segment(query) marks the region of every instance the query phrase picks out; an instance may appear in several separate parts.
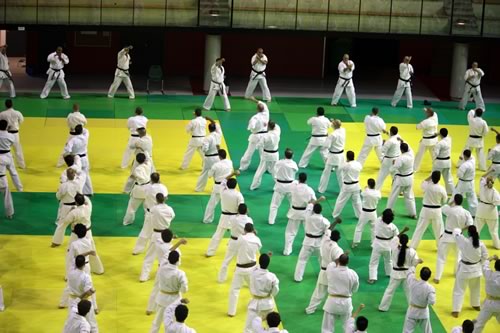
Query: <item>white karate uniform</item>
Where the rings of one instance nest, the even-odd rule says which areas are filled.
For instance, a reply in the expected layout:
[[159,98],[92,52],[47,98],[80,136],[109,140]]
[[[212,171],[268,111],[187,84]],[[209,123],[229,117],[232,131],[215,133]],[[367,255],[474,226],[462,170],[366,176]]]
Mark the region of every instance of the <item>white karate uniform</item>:
[[254,54],[251,59],[251,63],[252,69],[250,75],[250,79],[247,86],[245,93],[245,98],[250,98],[253,94],[258,83],[263,95],[263,100],[267,102],[271,100],[271,96],[270,91],[267,84],[267,80],[265,71],[267,66],[268,60],[267,56],[263,54],[259,61],[256,62],[257,58],[257,54]]
[[366,224],[369,225],[371,237],[370,238],[371,243],[373,242],[375,235],[374,224],[377,219],[377,209],[378,203],[381,198],[381,193],[379,190],[373,189],[366,187],[361,194],[362,210],[360,214],[354,233],[353,239],[353,243],[357,244],[361,242],[363,230]]
[[[66,270],[65,277],[67,277],[72,270],[76,268],[75,263],[75,258],[79,255],[84,255],[85,259],[86,263],[83,269],[87,274],[91,274],[90,265],[90,255],[85,255],[87,253],[93,250],[92,244],[89,239],[83,238],[78,238],[69,244],[66,254],[65,262],[66,266]],[[60,304],[68,304],[69,296],[65,288]]]
[[[345,91],[351,107],[356,107],[356,98],[353,80],[352,79],[355,68],[354,64],[350,59],[347,66],[342,60],[338,65],[339,77],[332,98],[331,104],[336,106],[343,92]],[[352,66],[350,70],[348,67],[348,65]]]
[[206,110],[210,110],[213,105],[215,97],[218,93],[222,98],[224,106],[224,110],[229,111],[231,108],[228,98],[226,88],[224,81],[225,77],[225,70],[223,66],[217,66],[217,64],[213,64],[211,68],[211,81],[209,89],[208,94],[204,102],[203,107]]
[[244,234],[244,228],[247,223],[253,224],[253,220],[247,215],[241,215],[239,214],[230,219],[230,238],[227,247],[225,256],[218,274],[218,282],[221,283],[225,282],[227,279],[227,273],[229,265],[233,259],[237,254],[237,241],[240,236]]
[[414,166],[414,171],[419,171],[422,160],[424,154],[426,150],[430,152],[431,156],[431,159],[434,159],[434,148],[438,141],[437,137],[438,135],[438,116],[436,112],[434,112],[433,116],[427,118],[418,124],[417,123],[416,129],[422,131],[422,139],[420,140],[419,147],[418,151],[415,157]]
[[[69,130],[69,134],[65,144],[66,145],[71,139],[75,134],[74,132],[77,125],[85,126],[87,124],[87,120],[85,116],[79,111],[74,111],[70,113],[69,113],[66,120]],[[64,163],[64,146],[61,154],[60,154],[56,167],[61,167]]]
[[204,155],[202,171],[197,181],[195,188],[195,192],[200,192],[204,191],[208,181],[210,171],[213,165],[220,160],[218,154],[218,148],[221,143],[222,134],[219,126],[216,126],[216,131],[212,132],[206,137],[204,138],[202,143],[201,150]]
[[90,175],[90,165],[88,155],[88,151],[89,131],[84,128],[82,134],[73,136],[67,143],[64,149],[64,155],[77,155],[80,157],[82,170],[85,174],[85,182],[83,186],[82,193],[86,195],[93,195],[93,190],[92,183]]
[[411,78],[414,73],[413,65],[402,62],[399,66],[399,77],[396,91],[391,102],[391,106],[395,107],[401,98],[404,92],[406,96],[407,108],[411,109],[413,107],[412,98],[411,82]]
[[382,162],[382,140],[381,133],[386,129],[386,125],[383,119],[376,115],[366,115],[364,121],[365,128],[366,132],[366,137],[360,152],[357,159],[363,166],[367,158],[372,149],[374,149],[378,159]]
[[85,317],[78,314],[78,310],[77,306],[72,309],[72,310],[65,323],[65,325],[63,329],[63,333],[89,333],[91,332],[91,328],[90,324]]
[[196,331],[188,326],[184,323],[177,322],[175,318],[175,309],[181,304],[180,300],[171,304],[165,309],[164,320],[165,333],[196,333]]
[[374,229],[375,237],[372,244],[372,250],[369,265],[369,280],[377,280],[378,267],[380,258],[382,256],[384,263],[384,267],[386,276],[390,276],[392,269],[392,261],[391,256],[392,250],[398,243],[399,228],[393,223],[386,224],[381,217],[375,222]]
[[251,190],[254,190],[260,187],[261,181],[263,176],[266,171],[272,175],[274,171],[274,167],[276,163],[279,159],[279,146],[281,131],[280,127],[276,124],[273,130],[268,131],[268,133],[262,134],[262,141],[260,142],[262,150],[262,154],[260,156],[260,162],[258,167],[256,171],[250,187]]
[[488,153],[487,159],[492,161],[490,168],[494,170],[494,171],[493,175],[498,179],[500,179],[500,144],[496,144],[495,147],[491,148],[489,152]]
[[395,203],[400,193],[402,192],[404,196],[406,209],[410,216],[416,216],[415,196],[413,190],[413,178],[414,180],[413,171],[414,159],[413,152],[410,147],[408,152],[404,153],[396,159],[394,164],[391,168],[391,173],[394,173],[394,178],[391,191],[386,208],[393,209]]
[[294,278],[296,282],[302,281],[306,266],[309,259],[314,253],[317,257],[321,266],[321,258],[320,249],[322,241],[326,234],[330,226],[330,222],[320,214],[316,214],[312,211],[313,205],[309,203],[306,213],[306,217],[304,223],[304,227],[305,233],[304,238],[295,269]]
[[69,99],[70,97],[65,80],[64,81],[65,75],[63,68],[69,63],[69,59],[66,54],[62,53],[60,59],[56,52],[50,53],[47,58],[47,62],[49,63],[49,68],[46,73],[48,77],[47,81],[41,93],[40,98],[45,99],[49,94],[56,80],[60,88],[62,97],[65,99]]
[[252,324],[252,328],[254,333],[288,333],[288,331],[283,329],[284,330],[281,330],[277,327],[273,327],[268,329],[264,329],[262,326],[262,319],[263,318],[257,317],[253,320]]
[[[469,135],[466,142],[465,146],[463,150],[470,149],[472,154],[472,150],[475,149],[478,162],[479,170],[484,171],[486,170],[486,158],[484,148],[484,137],[488,134],[489,130],[487,122],[481,117],[475,117],[475,110],[470,110],[467,116],[469,127]],[[462,163],[462,159],[458,163],[458,167]]]
[[434,146],[433,151],[433,156],[432,171],[441,171],[442,180],[444,181],[446,189],[448,195],[452,194],[454,190],[454,186],[453,181],[451,170],[451,152],[452,140],[450,136],[446,136],[448,137],[443,138]]
[[158,271],[157,276],[159,291],[156,297],[157,310],[155,318],[154,318],[150,332],[153,333],[158,333],[163,322],[164,321],[165,311],[168,306],[178,301],[182,298],[181,293],[186,293],[188,290],[188,282],[186,274],[175,265],[167,263],[162,265]]
[[268,223],[272,225],[275,223],[276,218],[278,210],[285,196],[291,205],[291,190],[295,177],[298,167],[295,161],[287,158],[277,161],[274,167],[273,177],[275,181],[275,185],[273,189],[274,190],[270,205]]
[[488,257],[486,247],[481,240],[478,248],[474,248],[472,244],[472,238],[466,238],[461,234],[462,230],[460,229],[454,229],[453,234],[458,248],[460,252],[461,259],[458,265],[453,292],[453,312],[459,312],[461,311],[464,299],[465,290],[468,284],[470,291],[470,302],[472,307],[480,307],[480,283],[482,275],[482,264]]
[[141,282],[148,281],[151,269],[155,260],[160,258],[160,251],[158,248],[158,242],[162,242],[161,235],[162,231],[170,228],[171,221],[176,217],[173,208],[164,203],[154,205],[150,209],[151,218],[150,219],[151,226],[153,230],[143,263],[140,279]]
[[202,116],[198,116],[191,120],[186,127],[186,132],[192,136],[189,142],[181,165],[181,169],[187,169],[196,150],[202,159],[204,155],[201,149],[202,148],[204,139],[206,135],[207,120]]
[[248,139],[248,146],[243,156],[240,161],[240,165],[239,169],[244,172],[249,166],[251,162],[254,153],[257,148],[259,151],[259,155],[262,156],[262,146],[263,134],[268,132],[267,126],[269,121],[269,110],[266,104],[259,101],[258,104],[263,105],[263,111],[258,112],[250,118],[247,130],[251,132]]
[[129,68],[131,58],[128,52],[124,49],[120,50],[117,56],[117,67],[116,67],[114,80],[108,92],[108,97],[113,98],[117,90],[123,81],[129,95],[129,99],[134,99],[135,97],[134,90],[130,79]]
[[7,165],[13,162],[4,154],[0,156],[0,191],[3,195],[3,199],[5,215],[7,217],[13,216],[15,211],[14,212],[14,207],[11,193],[8,185],[8,181],[6,177]]
[[[232,316],[236,315],[237,304],[241,287],[245,284],[250,285],[250,277],[252,273],[256,268],[257,254],[260,250],[262,246],[260,239],[253,233],[248,233],[238,237],[236,246],[237,250],[237,263],[229,293],[229,297],[228,314]],[[246,265],[251,267],[240,267]]]
[[[81,300],[79,296],[90,290],[95,290],[92,280],[91,276],[83,270],[77,269],[75,268],[68,274],[67,279],[67,284],[66,288],[69,295],[69,302],[68,304],[69,314],[73,313],[74,309]],[[90,332],[93,333],[97,333],[99,332],[95,314],[94,310],[98,308],[95,303],[95,293],[93,293],[91,297],[91,301],[92,305],[89,312],[85,317],[91,327]]]
[[20,179],[16,169],[12,155],[10,151],[16,140],[13,134],[9,133],[6,131],[0,131],[0,155],[2,160],[2,164],[6,167],[16,188],[19,192],[23,191],[23,186]]
[[326,162],[328,155],[328,147],[326,146],[328,134],[328,130],[331,124],[330,120],[324,116],[316,116],[308,119],[307,124],[312,127],[311,136],[308,144],[298,164],[300,168],[306,168],[308,165],[311,157],[315,150],[319,149],[322,160]]
[[[459,104],[459,109],[465,109],[471,95],[474,99],[476,106],[476,108],[480,108],[486,111],[484,102],[481,91],[480,85],[482,77],[485,75],[484,71],[479,68],[475,69],[479,72],[474,71],[472,68],[466,71],[464,77],[465,83],[465,87],[463,95],[461,100]],[[470,75],[473,77],[469,79]]]
[[248,305],[247,316],[244,333],[252,333],[256,332],[252,328],[252,324],[255,318],[264,317],[269,313],[273,311],[275,307],[274,296],[275,298],[279,291],[279,281],[275,274],[268,271],[267,269],[257,268],[250,275],[250,280],[249,287],[252,298]]
[[134,183],[130,192],[130,198],[128,204],[126,213],[123,220],[123,225],[128,225],[134,223],[135,217],[136,212],[140,205],[144,203],[145,197],[145,186],[150,183],[150,177],[152,172],[152,168],[150,163],[147,160],[143,163],[138,165],[132,172],[130,177],[133,179]]
[[[137,154],[141,153],[145,155],[146,161],[150,164],[151,168],[151,173],[156,172],[156,171],[153,159],[153,144],[152,137],[148,135],[143,135],[145,136],[140,137],[136,140],[130,148],[134,148],[133,156],[137,156]],[[130,193],[134,185],[135,181],[132,177],[129,176],[124,186],[123,193]],[[139,164],[135,158],[131,168],[131,175],[135,169]]]
[[306,211],[308,204],[312,201],[317,199],[313,189],[305,183],[294,183],[290,186],[291,200],[291,206],[287,214],[288,222],[285,232],[285,241],[283,253],[286,256],[291,255],[293,248],[293,243],[300,225],[306,219]]
[[409,291],[409,306],[406,315],[403,329],[403,333],[413,333],[416,327],[420,326],[424,333],[432,333],[429,310],[429,305],[434,305],[436,302],[436,297],[435,288],[425,281],[416,279],[414,273],[410,273],[407,278],[407,283]]
[[214,218],[215,209],[221,199],[220,195],[222,190],[226,187],[226,178],[232,174],[233,170],[233,164],[231,160],[224,159],[217,162],[212,166],[208,174],[208,176],[213,178],[214,184],[210,198],[207,204],[206,209],[204,214],[203,223],[212,223]]
[[345,266],[339,266],[337,267],[335,263],[330,263],[327,268],[326,272],[328,283],[328,292],[329,296],[326,301],[323,308],[324,312],[322,327],[322,333],[334,333],[335,323],[338,320],[342,322],[343,330],[345,330],[347,321],[351,315],[353,309],[352,304],[352,294],[358,291],[359,285],[359,277],[355,271]]
[[57,192],[56,193],[56,197],[59,202],[59,205],[55,224],[59,226],[62,220],[73,208],[76,204],[74,198],[77,193],[81,193],[82,189],[82,184],[79,180],[75,178],[74,180],[69,180],[65,182],[60,184]]
[[360,173],[363,167],[362,164],[357,161],[348,161],[340,167],[339,171],[342,175],[342,179],[343,183],[336,201],[334,210],[332,214],[334,219],[340,216],[347,201],[351,198],[353,208],[356,218],[359,218],[362,210],[360,193],[361,191],[359,184],[359,179]]
[[484,301],[481,307],[481,310],[476,320],[477,320],[474,326],[474,333],[480,333],[483,331],[484,327],[491,317],[495,317],[498,323],[500,324],[500,271],[495,271],[490,269],[490,264],[489,260],[485,260],[483,267],[483,272],[485,280],[486,299]]
[[137,128],[146,128],[148,120],[149,119],[142,115],[134,115],[136,116],[129,117],[127,121],[127,127],[130,132],[130,136],[123,156],[121,164],[121,168],[123,169],[128,167],[132,158],[135,160],[135,156],[133,156],[135,150],[134,146],[135,142],[139,139],[139,135],[137,132]]
[[390,280],[378,308],[381,311],[388,311],[391,305],[394,294],[401,284],[407,301],[409,300],[409,291],[407,281],[407,276],[411,273],[415,271],[415,267],[417,266],[419,258],[416,251],[410,247],[405,250],[405,260],[402,267],[397,265],[399,255],[401,250],[401,246],[398,246],[396,242],[394,242],[391,256],[392,264],[392,269],[390,275]]
[[318,191],[319,193],[323,193],[327,190],[330,178],[332,171],[335,171],[336,176],[339,189],[342,187],[342,179],[341,173],[339,170],[340,167],[345,161],[344,151],[346,138],[346,133],[345,128],[340,128],[335,130],[331,135],[329,135],[325,143],[325,146],[328,151],[324,169],[319,182]]
[[475,191],[475,161],[473,157],[468,160],[463,162],[460,166],[457,171],[457,175],[458,181],[453,194],[450,200],[450,204],[451,203],[455,194],[459,193],[467,199],[469,210],[471,212],[473,219],[475,216],[478,203],[477,197]]
[[439,240],[444,230],[441,206],[447,201],[447,193],[443,186],[434,183],[430,180],[428,181],[424,180],[421,185],[423,193],[423,198],[422,202],[423,206],[420,212],[418,221],[413,235],[411,238],[410,247],[417,249],[422,238],[430,223],[432,225],[432,229],[436,242],[436,248],[439,248]]
[[400,136],[397,134],[392,136],[387,140],[383,143],[381,150],[383,156],[378,176],[376,182],[376,189],[379,190],[382,188],[385,180],[390,173],[393,161],[401,155],[400,147],[402,140]]
[[328,291],[328,281],[326,272],[327,268],[331,263],[335,264],[335,261],[344,253],[343,249],[339,246],[337,242],[325,237],[321,245],[320,249],[321,267],[320,271],[318,275],[316,286],[311,297],[310,302],[308,306],[305,310],[306,314],[310,314],[314,313],[323,300],[327,295]]
[[231,229],[231,221],[237,213],[239,205],[244,202],[243,195],[235,189],[223,188],[220,192],[221,209],[221,213],[219,221],[217,228],[212,237],[207,249],[206,254],[208,256],[214,256],[224,235],[226,231]]
[[7,132],[13,135],[15,140],[12,146],[15,151],[15,157],[17,164],[17,166],[23,169],[25,168],[25,163],[23,151],[20,140],[19,132],[21,123],[23,123],[24,119],[22,113],[12,108],[10,108],[0,112],[0,120],[6,120],[8,124]]
[[9,97],[11,98],[15,98],[16,94],[14,84],[12,78],[12,74],[10,71],[9,61],[7,55],[0,52],[0,89],[5,81],[8,86],[9,92]]
[[453,230],[457,228],[462,230],[474,224],[471,214],[461,206],[452,206],[444,205],[442,208],[442,212],[446,217],[446,221],[442,236],[439,240],[436,265],[436,271],[434,277],[437,280],[441,280],[445,264],[450,250],[454,253],[454,272],[456,272],[459,257],[455,240],[453,236]]
[[497,206],[500,205],[500,194],[494,187],[490,189],[486,185],[486,179],[481,177],[480,185],[479,200],[475,220],[478,232],[479,234],[486,223],[487,225],[492,239],[493,245],[497,250],[500,250],[500,243],[498,231],[498,222],[499,220]]

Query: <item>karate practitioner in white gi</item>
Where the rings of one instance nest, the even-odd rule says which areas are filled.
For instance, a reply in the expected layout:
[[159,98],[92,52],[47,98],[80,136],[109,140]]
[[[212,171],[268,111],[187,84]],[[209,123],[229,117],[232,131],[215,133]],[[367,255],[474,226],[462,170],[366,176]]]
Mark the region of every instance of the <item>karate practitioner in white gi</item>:
[[204,155],[201,149],[203,145],[204,139],[206,135],[206,131],[207,121],[214,124],[214,122],[211,118],[206,116],[202,116],[202,108],[196,108],[194,112],[194,118],[190,121],[186,127],[186,131],[191,137],[184,155],[182,163],[180,167],[181,170],[184,170],[188,168],[193,156],[195,152],[199,152],[198,153],[202,159]]
[[454,188],[453,180],[451,172],[451,153],[452,139],[448,134],[448,130],[445,128],[440,128],[439,135],[440,139],[433,149],[433,154],[432,171],[440,171],[445,184],[445,187],[448,195],[452,195]]
[[261,157],[262,155],[262,146],[263,134],[268,133],[269,111],[268,106],[264,103],[259,101],[257,104],[257,113],[250,118],[247,130],[251,132],[248,139],[248,146],[243,156],[240,161],[240,165],[239,170],[244,171],[248,168],[251,162],[254,153],[257,148]]
[[189,311],[186,305],[190,302],[184,298],[177,302],[175,302],[167,307],[165,310],[164,321],[165,333],[196,333],[196,331],[188,326],[184,323],[188,316]]
[[[69,113],[66,120],[69,131],[69,135],[66,141],[65,146],[74,135],[76,135],[75,128],[77,125],[81,125],[83,128],[87,124],[87,120],[84,114],[81,113],[79,104],[73,104],[72,112]],[[63,150],[59,158],[56,167],[61,167],[64,163],[64,146]]]
[[0,153],[2,162],[8,171],[15,186],[18,192],[23,192],[23,186],[17,172],[11,152],[11,148],[13,147],[16,140],[15,136],[7,131],[8,125],[7,120],[0,120]]
[[250,279],[252,272],[257,269],[256,265],[257,255],[262,246],[260,239],[256,235],[254,227],[252,223],[247,223],[244,228],[244,234],[239,237],[238,238],[236,246],[237,250],[237,262],[229,293],[228,312],[228,316],[233,317],[236,315],[238,300],[241,287],[245,284],[250,285]]
[[220,127],[215,123],[213,122],[208,125],[208,127],[210,134],[203,139],[202,143],[201,150],[204,155],[202,171],[197,181],[195,188],[195,192],[200,192],[204,191],[208,181],[210,171],[213,165],[219,161],[219,156],[218,151],[220,147],[222,137],[222,133]]
[[352,304],[352,295],[359,290],[359,278],[357,273],[353,270],[348,268],[349,258],[348,254],[342,254],[338,260],[338,265],[335,263],[330,263],[327,268],[326,272],[328,283],[328,292],[329,296],[323,307],[324,313],[322,325],[322,332],[334,332],[336,320],[342,322],[342,329],[345,331],[348,321],[353,309]]
[[461,229],[454,229],[453,233],[460,255],[460,261],[458,265],[453,292],[453,305],[452,316],[456,318],[458,317],[462,308],[466,288],[469,287],[470,291],[470,303],[473,309],[480,311],[480,282],[483,274],[482,269],[483,262],[489,257],[485,245],[480,240],[476,227],[473,225],[468,227],[468,237],[463,237]]
[[251,67],[250,79],[246,89],[245,96],[246,99],[250,99],[253,98],[253,94],[258,83],[262,92],[264,102],[271,102],[271,96],[270,91],[267,84],[267,80],[265,71],[268,63],[268,58],[263,52],[263,48],[258,48],[256,52],[251,59]]
[[377,209],[378,203],[381,198],[381,192],[376,189],[376,184],[374,179],[370,178],[367,182],[367,187],[361,192],[362,210],[359,217],[354,233],[352,245],[351,248],[356,248],[361,241],[363,230],[368,223],[370,230],[370,243],[374,243],[373,242],[375,235],[374,224],[377,219]]
[[[486,171],[486,157],[484,149],[484,137],[488,134],[489,130],[488,126],[486,122],[482,117],[483,113],[483,109],[478,109],[474,110],[470,110],[467,116],[469,127],[469,135],[465,145],[464,150],[470,150],[475,149],[478,163],[479,170]],[[458,168],[463,161],[461,157],[457,164]]]
[[140,205],[144,203],[145,197],[145,186],[149,184],[152,171],[151,163],[148,161],[144,153],[140,153],[136,155],[136,160],[138,164],[136,168],[132,172],[129,178],[133,180],[133,184],[130,193],[130,197],[126,213],[123,220],[123,225],[126,226],[134,223],[135,217],[136,212]]
[[325,143],[325,146],[328,150],[328,154],[325,162],[325,166],[319,182],[318,191],[320,193],[326,192],[332,171],[335,172],[339,189],[342,187],[342,176],[339,169],[345,160],[343,154],[345,146],[346,137],[346,133],[345,129],[341,127],[341,121],[337,119],[333,119],[331,124],[334,130],[332,134],[329,135]]
[[343,60],[338,64],[339,77],[332,98],[331,105],[336,106],[345,89],[347,97],[352,108],[356,107],[356,98],[354,86],[352,78],[355,67],[353,61],[349,60],[349,55],[344,53]]
[[208,93],[203,105],[203,109],[207,110],[207,111],[211,109],[213,105],[215,97],[218,93],[221,97],[223,101],[225,111],[230,112],[231,108],[228,98],[226,88],[224,81],[225,77],[225,68],[221,65],[225,62],[225,58],[217,58],[215,64],[211,68],[211,81]]
[[270,206],[268,223],[272,225],[275,223],[277,212],[284,198],[288,200],[291,206],[291,191],[292,185],[295,179],[296,172],[298,171],[298,167],[295,161],[292,160],[293,156],[293,151],[287,147],[284,154],[285,158],[276,162],[274,169],[273,176],[275,184]]
[[[384,141],[381,150],[383,157],[381,162],[381,166],[379,172],[376,183],[376,189],[379,190],[382,188],[385,180],[390,173],[393,162],[397,158],[401,155],[400,144],[404,142],[398,133],[399,131],[396,126],[392,126],[389,131],[390,135],[389,139]],[[393,178],[393,175],[390,176]]]
[[359,178],[362,168],[362,164],[354,160],[355,156],[353,151],[348,151],[346,154],[346,162],[340,167],[339,171],[342,176],[342,180],[343,184],[338,195],[332,215],[334,219],[340,216],[348,200],[351,199],[354,212],[356,218],[359,218],[362,210],[360,193],[361,191],[359,184]]
[[328,155],[328,148],[326,145],[328,134],[328,130],[331,124],[331,122],[328,118],[324,116],[325,112],[324,108],[319,107],[316,112],[316,116],[308,119],[307,124],[312,127],[309,142],[298,164],[300,168],[306,168],[308,165],[311,157],[315,150],[319,149],[322,160],[326,162]]
[[140,106],[135,109],[135,115],[128,118],[127,123],[127,127],[130,132],[130,136],[125,150],[121,164],[122,169],[128,168],[133,157],[135,157],[134,152],[135,152],[134,143],[139,139],[139,135],[137,131],[138,128],[147,128],[148,119],[143,115],[144,111]]
[[415,267],[424,262],[418,256],[416,251],[408,246],[409,239],[406,234],[401,234],[399,237],[399,245],[394,242],[391,256],[392,264],[392,269],[390,275],[390,280],[382,299],[378,308],[379,311],[385,312],[389,310],[394,294],[400,285],[403,288],[407,302],[409,299],[409,293],[407,281],[407,276],[411,273],[415,271]]
[[480,85],[482,77],[485,75],[484,71],[478,67],[478,63],[473,61],[472,67],[466,71],[464,76],[465,84],[464,92],[461,100],[458,107],[459,109],[464,110],[471,96],[473,97],[475,104],[476,108],[480,108],[484,111],[486,111],[485,104],[482,95]]
[[90,175],[90,165],[88,155],[88,151],[89,131],[80,125],[75,126],[75,134],[67,143],[64,149],[64,156],[71,155],[77,155],[80,157],[82,170],[85,174],[84,184],[83,186],[82,193],[85,195],[93,195],[93,190],[92,183]]
[[391,102],[391,106],[394,107],[398,104],[404,92],[405,93],[407,105],[407,109],[411,109],[413,106],[411,85],[411,80],[414,73],[413,67],[410,63],[412,56],[405,56],[402,63],[400,63],[399,68],[399,77],[396,91]]
[[415,198],[413,190],[413,171],[414,159],[413,152],[407,143],[402,143],[400,146],[402,155],[396,158],[390,172],[394,174],[394,178],[391,191],[386,208],[393,209],[395,203],[400,193],[403,193],[406,209],[409,216],[414,219],[416,218],[416,213]]
[[11,98],[15,98],[16,94],[13,80],[11,71],[10,70],[9,62],[8,58],[6,54],[7,48],[7,44],[0,46],[0,89],[5,81],[8,86],[9,92],[9,97]]
[[[483,303],[479,314],[476,320],[474,333],[482,333],[485,325],[493,316],[500,325],[500,261],[497,255],[494,256],[484,261],[483,268],[483,273],[485,281],[486,298]],[[494,260],[494,272],[490,267],[490,260]]]
[[270,262],[270,255],[266,254],[261,254],[259,258],[259,265],[250,275],[250,280],[249,287],[252,297],[248,305],[247,316],[244,333],[251,333],[255,332],[252,328],[252,324],[256,318],[262,318],[272,312],[275,307],[274,299],[279,291],[279,281],[275,274],[269,271],[268,269]]
[[439,240],[444,230],[441,206],[447,202],[447,194],[445,188],[439,184],[441,177],[441,173],[438,171],[433,171],[431,175],[422,182],[423,199],[422,202],[423,206],[419,215],[419,218],[412,239],[410,246],[414,249],[418,248],[419,243],[428,227],[431,223],[433,233],[436,241],[436,248],[439,248]]
[[[156,171],[153,159],[153,141],[151,136],[147,135],[147,132],[145,128],[138,128],[137,132],[139,136],[134,142],[130,148],[134,148],[134,156],[136,156],[140,153],[144,154],[146,158],[151,167],[151,173]],[[124,193],[130,193],[134,185],[134,180],[132,177],[128,177],[123,190]],[[131,173],[133,173],[138,164],[137,160],[134,160],[131,169]]]
[[22,113],[14,109],[12,100],[8,99],[5,102],[6,110],[0,112],[0,120],[5,120],[8,122],[8,126],[7,131],[14,136],[15,140],[12,146],[15,151],[15,157],[18,168],[25,169],[25,163],[23,151],[20,140],[19,132],[21,123],[23,123],[24,119]]
[[117,56],[117,67],[116,67],[114,80],[108,91],[108,97],[113,98],[117,90],[123,81],[129,95],[129,99],[135,99],[134,90],[130,78],[129,67],[131,63],[131,58],[129,52],[133,49],[132,45],[124,47],[122,50],[120,50]]
[[64,99],[69,99],[70,97],[65,80],[65,74],[63,70],[64,66],[69,63],[69,59],[67,55],[63,53],[63,47],[57,47],[56,51],[48,55],[47,60],[49,64],[49,68],[46,73],[48,77],[47,81],[41,93],[40,98],[43,99],[47,98],[54,84],[57,82],[61,91],[61,94]]
[[428,267],[423,267],[420,271],[420,276],[421,280],[416,280],[414,271],[407,276],[407,283],[409,291],[409,304],[403,328],[403,333],[413,333],[416,327],[420,327],[424,333],[432,333],[432,329],[430,320],[429,305],[434,305],[436,302],[436,295],[435,288],[428,283],[432,273]]
[[366,137],[357,159],[363,166],[372,149],[374,149],[378,159],[382,162],[382,153],[381,149],[383,144],[381,135],[382,133],[389,134],[386,130],[386,125],[383,119],[378,116],[379,112],[379,108],[373,107],[370,115],[365,116],[364,122],[366,134]]
[[498,224],[499,218],[497,208],[500,203],[500,194],[494,187],[494,178],[490,176],[486,177],[483,176],[480,181],[479,200],[475,218],[476,225],[479,233],[480,234],[483,227],[487,225],[492,241],[494,247],[498,250],[500,250],[500,241],[498,231]]
[[266,319],[267,324],[269,328],[270,329],[264,329],[262,326],[262,318],[258,317],[255,318],[252,323],[252,328],[254,332],[255,333],[288,333],[288,331],[284,329],[280,331],[279,327],[281,320],[279,313],[275,312],[270,312],[272,313],[267,314]]
[[91,302],[87,300],[81,300],[77,305],[77,306],[72,309],[66,321],[63,329],[63,333],[91,333],[91,328],[90,324],[85,317],[90,311],[92,306]]
[[493,170],[493,176],[497,178],[498,179],[500,179],[500,134],[496,129],[492,128],[491,129],[492,131],[496,133],[496,144],[493,148],[489,149],[487,159],[492,161],[492,163],[488,171]]
[[[86,264],[84,269],[86,273],[91,274],[90,263],[90,258],[97,253],[92,249],[94,248],[90,240],[86,238],[87,231],[87,227],[82,224],[77,224],[73,227],[72,234],[76,235],[76,239],[69,244],[66,254],[66,267],[65,278],[68,276],[72,269],[74,269],[75,258],[79,255],[83,255],[86,260]],[[66,288],[60,302],[60,306],[68,303],[69,298],[69,294]]]
[[438,118],[437,113],[430,108],[423,108],[426,115],[426,119],[417,124],[416,129],[422,131],[422,139],[420,140],[419,147],[418,151],[415,157],[414,166],[414,171],[417,172],[420,168],[423,156],[427,149],[431,155],[431,159],[434,159],[434,148],[437,143],[438,131]]
[[260,156],[260,162],[258,167],[253,178],[250,190],[254,190],[260,187],[263,175],[266,171],[272,176],[273,176],[275,164],[279,159],[279,144],[280,140],[281,130],[278,124],[273,121],[268,121],[268,132],[262,135],[263,137],[261,143],[262,149],[262,153]]
[[75,199],[74,199],[77,193],[81,193],[83,184],[82,184],[81,180],[76,177],[76,171],[69,167],[66,171],[67,180],[59,185],[58,191],[56,193],[56,197],[59,202],[59,206],[56,219],[56,225],[59,226],[62,220],[73,208],[76,204]]
[[444,232],[439,240],[436,265],[436,273],[434,279],[434,283],[438,284],[441,279],[450,249],[454,254],[453,263],[454,261],[454,273],[456,272],[459,259],[459,255],[454,237],[453,236],[453,230],[459,228],[457,229],[465,230],[474,223],[473,219],[469,211],[464,209],[462,206],[463,198],[461,194],[454,194],[453,201],[450,205],[444,205],[442,208],[442,212],[446,217]]
[[470,212],[473,218],[475,217],[477,208],[478,202],[475,190],[475,161],[471,154],[471,150],[465,150],[463,153],[463,162],[458,169],[457,172],[458,181],[454,191],[453,195],[460,194],[466,198],[467,198],[468,206]]
[[3,202],[5,215],[7,219],[12,219],[14,214],[14,207],[11,193],[9,187],[8,181],[6,177],[7,166],[12,163],[11,159],[4,154],[0,154],[0,191],[3,196]]

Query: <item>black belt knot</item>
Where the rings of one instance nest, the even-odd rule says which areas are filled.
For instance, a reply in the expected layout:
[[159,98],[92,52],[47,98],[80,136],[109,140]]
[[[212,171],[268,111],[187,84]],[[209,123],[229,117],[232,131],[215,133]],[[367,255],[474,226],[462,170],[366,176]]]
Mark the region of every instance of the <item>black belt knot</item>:
[[327,268],[325,267],[321,267],[321,270],[325,270],[326,272]]

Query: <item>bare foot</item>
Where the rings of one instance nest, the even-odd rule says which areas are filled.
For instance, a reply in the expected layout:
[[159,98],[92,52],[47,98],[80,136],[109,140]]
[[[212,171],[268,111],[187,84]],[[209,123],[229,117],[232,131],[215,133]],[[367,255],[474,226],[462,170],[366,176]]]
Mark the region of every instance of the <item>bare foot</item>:
[[459,314],[459,312],[452,312],[451,314],[454,318],[458,318]]

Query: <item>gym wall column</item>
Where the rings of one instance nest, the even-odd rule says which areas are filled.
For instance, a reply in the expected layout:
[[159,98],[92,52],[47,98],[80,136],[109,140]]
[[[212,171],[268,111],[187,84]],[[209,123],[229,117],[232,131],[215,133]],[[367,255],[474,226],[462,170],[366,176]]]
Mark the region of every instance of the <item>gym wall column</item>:
[[204,75],[204,83],[203,88],[206,93],[209,89],[211,80],[211,67],[215,62],[217,58],[221,57],[221,35],[211,35],[207,34],[205,41],[205,52]]
[[454,43],[453,50],[453,54],[451,74],[450,87],[450,98],[456,100],[461,99],[463,93],[464,85],[464,79],[463,77],[465,72],[468,67],[468,61],[469,45],[465,43]]

